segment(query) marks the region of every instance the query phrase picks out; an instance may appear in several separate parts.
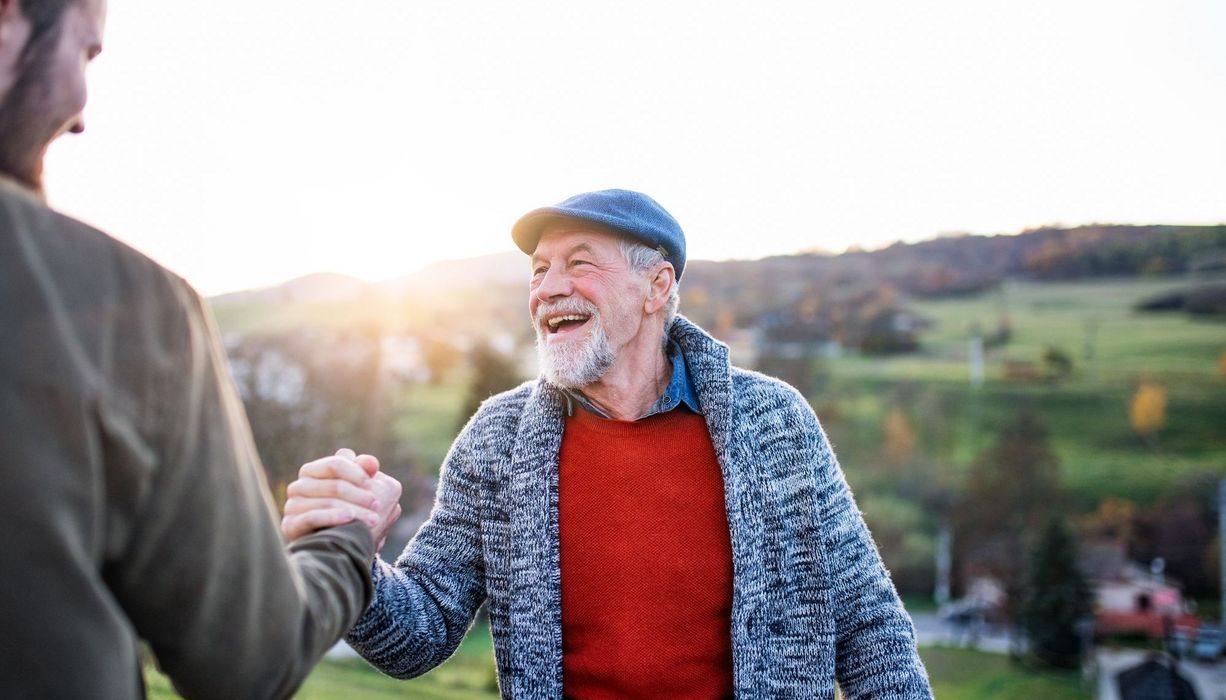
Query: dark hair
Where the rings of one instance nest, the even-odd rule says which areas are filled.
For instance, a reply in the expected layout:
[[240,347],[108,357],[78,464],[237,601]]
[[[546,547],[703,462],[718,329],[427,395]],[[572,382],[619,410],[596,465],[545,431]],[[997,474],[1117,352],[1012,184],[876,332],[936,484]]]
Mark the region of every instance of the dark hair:
[[31,29],[29,37],[21,55],[21,60],[28,60],[31,54],[35,52],[36,48],[46,42],[53,41],[58,37],[61,26],[61,19],[66,9],[71,6],[76,4],[81,0],[18,0],[22,13],[30,23]]

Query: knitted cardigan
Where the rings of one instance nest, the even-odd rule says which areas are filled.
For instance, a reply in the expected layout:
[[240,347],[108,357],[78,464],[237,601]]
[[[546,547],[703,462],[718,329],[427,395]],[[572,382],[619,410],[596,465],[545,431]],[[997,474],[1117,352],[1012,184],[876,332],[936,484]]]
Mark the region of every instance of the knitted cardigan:
[[[722,471],[733,555],[734,585],[731,624],[735,691],[739,698],[834,698],[836,680],[846,698],[932,698],[926,674],[916,649],[913,630],[817,419],[800,393],[778,380],[729,366],[727,348],[681,317],[668,330],[684,352]],[[458,647],[482,601],[488,599],[499,684],[503,698],[562,698],[562,654],[558,506],[558,458],[568,403],[559,390],[539,379],[487,400],[457,437],[443,465],[433,513],[392,567],[379,560],[373,568],[375,599],[347,636],[350,644],[371,663],[390,676],[417,677],[444,661]]]

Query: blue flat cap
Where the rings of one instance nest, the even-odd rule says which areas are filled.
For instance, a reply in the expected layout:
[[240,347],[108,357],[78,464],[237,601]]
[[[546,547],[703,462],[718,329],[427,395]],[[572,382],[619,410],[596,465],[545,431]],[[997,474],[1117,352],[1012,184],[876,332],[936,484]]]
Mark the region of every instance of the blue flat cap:
[[680,225],[663,207],[645,194],[628,190],[611,189],[575,195],[556,205],[536,209],[522,216],[513,226],[512,237],[517,246],[524,252],[530,255],[534,252],[544,228],[552,219],[567,218],[593,222],[612,229],[660,251],[675,270],[676,278],[680,281],[686,260],[685,237]]

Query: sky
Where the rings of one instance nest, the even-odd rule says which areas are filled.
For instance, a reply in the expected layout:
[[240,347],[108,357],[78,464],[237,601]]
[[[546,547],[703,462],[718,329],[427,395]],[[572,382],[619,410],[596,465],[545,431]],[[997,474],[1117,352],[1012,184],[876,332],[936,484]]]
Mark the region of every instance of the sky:
[[400,277],[435,261],[513,250],[509,228],[522,213],[584,191],[618,186],[647,192],[675,215],[687,233],[690,259],[754,258],[803,250],[836,252],[955,233],[1012,233],[1050,223],[1226,223],[1226,4],[1217,0],[842,2],[759,0],[752,2],[368,0],[351,3],[275,0],[227,5],[186,0],[111,0],[104,51],[91,68],[85,133],[60,138],[47,157],[47,190],[51,205],[103,229],[177,271],[207,295],[274,284],[304,274],[329,270],[372,280]]

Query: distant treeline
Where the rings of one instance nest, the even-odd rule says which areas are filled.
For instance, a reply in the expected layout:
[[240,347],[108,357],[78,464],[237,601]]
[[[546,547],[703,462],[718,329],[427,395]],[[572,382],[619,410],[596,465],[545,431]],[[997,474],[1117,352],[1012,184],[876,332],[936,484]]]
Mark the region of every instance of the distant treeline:
[[1013,235],[985,236],[949,236],[913,244],[898,243],[877,251],[855,251],[837,255],[810,254],[772,257],[754,261],[693,262],[687,267],[682,309],[688,316],[716,330],[771,326],[810,340],[832,339],[870,353],[907,351],[915,346],[916,322],[904,312],[906,297],[934,298],[977,294],[995,287],[1007,278],[1066,280],[1094,277],[1149,275],[1226,269],[1226,226],[1147,226],[1093,225],[1073,228],[1044,227]]
[[1068,229],[1046,228],[1028,232],[1018,238],[1033,237],[1042,244],[1022,259],[1022,272],[1041,279],[1069,279],[1100,276],[1122,276],[1226,269],[1226,225],[1212,226],[1090,226]]
[[827,288],[888,284],[915,296],[934,297],[979,293],[1008,277],[1060,280],[1094,277],[1163,274],[1201,270],[1226,269],[1226,224],[1211,226],[1157,226],[1092,225],[1073,228],[1043,227],[1012,235],[985,236],[975,235],[949,236],[912,244],[898,243],[881,250],[828,255],[800,255],[769,258],[759,261],[712,263],[696,261],[686,274],[689,286],[706,286],[712,291],[731,285],[765,286],[780,292],[774,298],[793,298],[814,284]]

